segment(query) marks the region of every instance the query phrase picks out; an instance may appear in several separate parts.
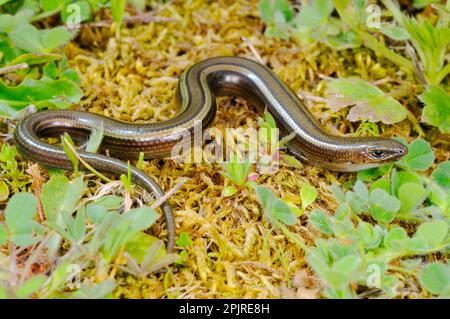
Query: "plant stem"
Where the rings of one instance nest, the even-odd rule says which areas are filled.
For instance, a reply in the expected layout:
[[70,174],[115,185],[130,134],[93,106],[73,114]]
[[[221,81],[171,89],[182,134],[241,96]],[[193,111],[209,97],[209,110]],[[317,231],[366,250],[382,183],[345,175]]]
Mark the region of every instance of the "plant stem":
[[378,53],[387,59],[401,67],[402,67],[412,73],[415,71],[414,66],[412,62],[400,55],[392,51],[383,44],[379,42],[376,38],[367,31],[361,30],[356,30],[362,39],[365,46],[377,53]]
[[450,63],[448,63],[439,71],[434,80],[431,84],[439,85],[444,79],[444,78],[450,74]]
[[66,143],[67,146],[77,158],[85,167],[86,168],[98,177],[109,183],[111,180],[96,170],[85,161],[82,158],[75,149],[70,143]]

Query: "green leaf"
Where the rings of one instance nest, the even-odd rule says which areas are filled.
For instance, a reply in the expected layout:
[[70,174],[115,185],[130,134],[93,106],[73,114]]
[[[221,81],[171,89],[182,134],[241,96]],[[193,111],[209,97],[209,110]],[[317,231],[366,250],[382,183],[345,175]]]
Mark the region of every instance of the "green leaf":
[[193,242],[190,238],[188,233],[186,232],[181,232],[177,241],[176,240],[176,245],[180,247],[188,247],[193,245]]
[[37,28],[30,24],[22,24],[13,30],[9,35],[11,39],[17,47],[28,52],[37,53],[44,53],[45,47],[41,40],[41,34]]
[[7,241],[8,237],[8,233],[4,225],[2,224],[0,224],[0,246],[4,244]]
[[144,0],[128,0],[128,4],[129,2],[137,11],[141,13],[145,11],[146,1]]
[[236,187],[232,186],[229,186],[225,187],[222,191],[221,196],[225,197],[229,197],[235,195],[237,191]]
[[65,2],[68,2],[64,0],[39,0],[41,8],[45,11],[54,11],[60,9]]
[[418,9],[424,8],[425,7],[433,3],[436,3],[440,1],[438,0],[413,0],[413,6]]
[[106,210],[110,211],[114,211],[119,209],[121,207],[124,200],[123,197],[115,195],[106,195],[99,198],[94,201],[95,204],[103,206]]
[[79,242],[85,238],[86,232],[85,219],[86,221],[86,215],[84,207],[83,208],[78,210],[74,219],[71,216],[67,215],[63,215],[64,220],[68,233],[69,234],[71,239],[75,242]]
[[12,60],[8,62],[6,66],[14,65],[17,64],[22,63],[26,63],[30,66],[35,65],[48,63],[49,64],[55,64],[50,62],[56,61],[61,59],[61,55],[52,53],[26,53],[18,56]]
[[422,286],[427,290],[435,295],[450,296],[450,266],[442,263],[431,263],[421,270],[418,275],[419,280]]
[[367,188],[365,184],[358,180],[356,181],[354,188],[354,192],[349,191],[345,193],[345,201],[350,207],[354,213],[358,214],[369,209],[369,197]]
[[9,232],[12,237],[12,241],[18,246],[28,246],[34,243],[36,239],[33,232],[38,229],[39,225],[34,221],[34,217],[37,211],[38,205],[37,201],[34,195],[30,193],[16,193],[9,201],[5,211],[5,219]]
[[50,51],[56,48],[61,46],[72,39],[75,35],[75,33],[69,32],[65,27],[61,26],[60,27],[56,27],[47,31],[43,34],[41,38],[42,40],[42,44],[43,44],[46,51]]
[[[127,253],[129,253],[132,258],[136,259],[137,262],[142,263],[145,256],[149,249],[151,249],[154,244],[161,241],[155,237],[142,232],[140,232],[135,235],[129,240],[127,241],[126,245],[126,249]],[[165,253],[164,245],[160,245],[156,255],[161,256]]]
[[9,189],[6,183],[1,179],[0,180],[0,202],[2,202],[6,200],[9,196]]
[[424,171],[428,169],[433,163],[435,159],[435,156],[432,150],[430,144],[426,141],[421,139],[417,139],[408,145],[408,150],[409,150],[408,154],[399,161],[397,163],[410,169],[420,171]]
[[276,11],[282,12],[285,19],[288,22],[292,20],[294,13],[293,9],[291,8],[290,3],[286,0],[275,0],[273,9]]
[[383,275],[382,277],[381,288],[386,294],[393,297],[397,295],[399,293],[397,293],[395,288],[397,287],[399,281],[396,276],[392,275]]
[[73,103],[77,103],[80,99],[82,95],[82,92],[78,86],[70,80],[64,79],[53,80],[47,77],[42,77],[41,79],[37,80],[26,78],[20,85],[13,87],[7,85],[0,81],[0,115],[7,115],[11,116],[12,111],[14,116],[19,111],[32,104],[39,108],[50,106],[55,106],[59,108],[63,108],[67,107]]
[[269,187],[256,185],[254,186],[259,201],[264,210],[266,218],[273,224],[277,220],[278,220],[287,225],[294,225],[297,220],[295,216],[292,212],[289,207],[285,202],[280,199],[276,197]]
[[69,80],[78,85],[82,84],[81,83],[81,80],[76,70],[72,69],[67,69],[62,71],[60,76],[61,78]]
[[273,14],[271,2],[270,0],[261,0],[258,5],[259,10],[261,17],[264,22],[268,23],[272,22],[272,16]]
[[264,33],[269,36],[284,38],[288,38],[287,33],[288,26],[292,19],[294,13],[288,1],[284,0],[276,0],[272,1],[268,0],[262,0],[259,4],[260,13],[263,20],[268,25]]
[[361,258],[357,256],[353,255],[343,257],[334,263],[332,269],[347,276],[351,276],[352,275],[357,271],[360,266],[362,262]]
[[79,160],[74,150],[76,149],[75,145],[69,134],[66,131],[61,137],[61,139],[63,146],[64,151],[66,155],[72,163],[75,175],[78,175],[79,164]]
[[93,203],[91,203],[86,206],[87,216],[89,220],[93,223],[97,225],[100,225],[105,217],[107,217],[108,210],[102,205]]
[[116,24],[120,24],[122,20],[125,9],[126,0],[110,0],[111,10],[113,18]]
[[417,230],[414,236],[416,238],[423,238],[427,243],[429,248],[434,248],[438,247],[445,238],[448,232],[448,223],[442,220],[437,221],[429,222],[421,224]]
[[325,24],[330,14],[333,9],[333,5],[331,0],[315,0],[310,2],[303,5],[299,13],[296,18],[296,24],[300,26],[311,28],[315,28]]
[[356,78],[343,78],[339,79],[334,79],[327,83],[329,93],[335,93],[341,95],[345,98],[351,99],[353,101],[363,101],[375,99],[380,97],[384,95],[384,92],[375,86],[366,81],[362,79]]
[[328,91],[331,96],[334,96],[334,103],[330,104],[330,108],[334,111],[338,111],[344,107],[354,104],[347,117],[350,121],[358,121],[360,120],[372,122],[376,122],[380,121],[386,124],[391,124],[399,122],[405,119],[407,115],[406,108],[393,98],[382,91],[375,86],[361,79],[355,78],[334,79],[328,83]]
[[302,208],[305,209],[316,200],[317,196],[317,191],[314,186],[307,184],[305,184],[301,189],[300,194],[302,202]]
[[358,197],[364,203],[368,201],[369,201],[369,192],[366,185],[362,182],[359,180],[357,180],[354,187],[354,191],[355,193]]
[[339,205],[335,212],[334,217],[335,220],[337,221],[341,221],[345,220],[347,216],[349,216],[351,212],[347,204],[342,204],[340,205]]
[[312,211],[309,217],[308,222],[315,227],[321,232],[326,235],[330,235],[333,234],[332,224],[329,217],[327,216],[325,212],[319,210],[316,210]]
[[114,279],[107,279],[97,284],[95,283],[82,283],[80,289],[73,292],[72,297],[78,299],[99,299],[108,297],[114,290],[116,286],[116,283]]
[[101,122],[99,126],[99,127],[94,128],[94,130],[92,131],[86,146],[86,150],[87,152],[96,153],[99,149],[104,135],[104,131],[103,122]]
[[381,189],[378,188],[373,190],[370,194],[370,204],[375,205],[384,209],[387,211],[396,212],[400,209],[400,203],[394,196],[390,196],[387,192]]
[[58,76],[58,69],[56,65],[56,63],[52,62],[48,63],[46,63],[43,68],[43,74],[48,77],[52,79],[56,79]]
[[381,231],[380,233],[379,229],[374,227],[370,224],[366,222],[360,222],[358,226],[358,230],[361,236],[361,239],[363,243],[365,248],[370,249],[371,249],[375,248],[379,246],[381,242],[383,237]]
[[[61,15],[62,21],[66,24],[70,24],[74,25],[78,23],[86,21],[91,20],[92,14],[91,8],[88,1],[74,1],[76,2],[66,4],[61,11]],[[79,21],[75,18],[78,13],[79,15]]]
[[69,269],[75,265],[70,262],[71,261],[65,261],[61,262],[53,268],[49,279],[44,285],[42,288],[46,290],[55,291],[61,290],[67,288],[68,270],[71,270]]
[[350,121],[354,122],[362,120],[362,121],[377,122],[381,121],[386,124],[392,124],[400,122],[406,118],[407,112],[403,106],[400,103],[390,96],[383,96],[378,98],[366,101],[360,103],[356,103],[354,107],[352,107],[347,117]]
[[392,39],[399,41],[405,40],[409,39],[409,35],[405,29],[404,28],[385,23],[382,23],[379,28],[377,28],[378,31]]
[[450,161],[446,161],[439,164],[436,168],[432,173],[431,176],[434,181],[445,189],[450,191]]
[[143,231],[149,228],[154,222],[160,218],[160,214],[156,212],[153,208],[147,206],[143,206],[145,207],[135,208],[130,210],[122,214],[125,221],[129,221],[132,228],[136,231]]
[[77,205],[86,189],[86,186],[81,176],[71,181],[64,175],[59,175],[57,176],[52,176],[48,182],[43,187],[41,194],[42,205],[45,213],[46,219],[53,222],[59,226],[64,226],[63,221],[63,215],[70,215],[74,212]]
[[394,174],[392,174],[391,181],[394,195],[398,196],[398,191],[402,184],[412,183],[415,184],[422,185],[422,181],[420,180],[419,176],[413,173],[408,172],[404,171],[396,172],[396,170]]
[[336,261],[331,268],[323,270],[321,274],[326,280],[328,284],[337,289],[341,289],[351,283],[355,273],[361,265],[362,261],[358,256],[352,255],[347,256],[343,257]]
[[44,284],[47,279],[48,278],[44,275],[38,275],[33,277],[26,280],[21,286],[17,288],[15,292],[17,298],[22,298],[20,299],[28,298],[34,293],[38,292],[40,287]]
[[396,250],[397,249],[405,244],[409,239],[409,238],[405,229],[397,226],[390,229],[384,239],[384,246],[390,249]]
[[336,184],[332,184],[330,187],[330,189],[333,193],[335,197],[338,201],[340,204],[344,204],[346,202],[346,198],[344,193],[341,188],[337,185]]
[[431,84],[425,92],[419,96],[420,100],[425,104],[422,115],[422,120],[427,123],[437,127],[444,133],[450,133],[450,94],[440,87]]
[[285,200],[286,203],[289,207],[291,211],[294,215],[294,216],[298,218],[299,217],[303,214],[304,211],[301,209],[294,203],[288,200]]
[[168,254],[161,248],[163,245],[161,240],[158,240],[151,245],[147,250],[142,260],[141,265],[141,273],[146,276],[150,273],[157,271],[171,264],[180,260],[180,256],[176,254]]
[[114,260],[122,246],[126,245],[126,243],[132,239],[140,231],[137,231],[130,226],[131,222],[118,219],[114,224],[109,227],[105,236],[101,250],[102,255],[105,261],[109,263]]
[[87,216],[90,221],[97,225],[101,225],[105,218],[109,216],[117,216],[114,214],[107,214],[110,212],[116,212],[121,206],[123,202],[123,198],[119,196],[113,195],[105,195],[96,200],[92,203],[89,203],[86,207]]
[[384,165],[379,167],[373,168],[368,169],[360,171],[357,174],[357,178],[362,181],[365,182],[369,182],[377,178],[387,174],[392,168],[392,164],[387,164],[389,165]]
[[432,203],[439,207],[445,212],[450,202],[450,192],[446,191],[442,188],[434,183],[431,183],[429,199]]
[[9,14],[1,14],[0,17],[0,33],[9,33],[17,27],[21,25],[24,25],[31,21],[31,20],[34,15],[34,11],[31,9],[23,9],[19,11],[18,11],[14,16]]
[[273,214],[275,218],[287,225],[293,225],[297,222],[297,218],[296,217],[292,212],[289,206],[283,200],[279,199],[275,199],[272,203],[271,208]]
[[[270,133],[270,129],[275,129],[277,128],[275,120],[271,114],[269,112],[265,111],[264,110],[263,117],[258,117],[258,123],[260,127],[260,128],[264,128],[268,130],[268,134]],[[267,139],[267,140],[271,140],[269,136]]]
[[390,193],[390,181],[386,178],[381,178],[372,183],[370,187],[370,191],[372,191],[377,188],[378,188],[382,189],[388,193]]
[[285,154],[282,154],[281,157],[284,161],[284,162],[290,166],[294,167],[295,168],[302,168],[303,166],[303,165],[296,157]]
[[423,203],[429,193],[425,189],[421,184],[413,183],[405,183],[400,186],[398,192],[398,197],[401,203],[401,211],[406,212],[412,211],[412,210],[416,209],[419,205]]
[[341,20],[331,18],[329,21],[330,25],[329,27],[328,34],[324,36],[312,36],[330,47],[337,50],[342,50],[356,48],[360,47],[362,42],[360,36],[355,31],[344,26]]
[[250,172],[252,165],[253,165],[249,158],[247,158],[240,160],[236,154],[232,154],[227,162],[223,163],[224,170],[221,174],[239,186],[244,186],[246,182],[246,179]]
[[422,254],[427,252],[430,248],[426,240],[422,237],[414,237],[409,240],[405,246],[408,250]]
[[394,218],[396,213],[399,211],[401,204],[399,200],[393,196],[391,196],[385,191],[378,188],[373,190],[370,194],[371,212],[373,217],[377,220],[386,223],[390,223]]

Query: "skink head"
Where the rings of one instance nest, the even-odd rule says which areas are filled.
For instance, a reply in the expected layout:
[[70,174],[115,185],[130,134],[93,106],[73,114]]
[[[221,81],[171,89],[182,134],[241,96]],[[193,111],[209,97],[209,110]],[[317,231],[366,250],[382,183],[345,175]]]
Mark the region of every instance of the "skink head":
[[306,162],[324,167],[334,171],[353,172],[381,166],[387,163],[394,162],[407,154],[408,150],[406,146],[396,140],[384,138],[376,138],[365,137],[359,138],[346,139],[342,141],[340,146],[332,148],[329,152],[323,151],[313,152],[319,148],[314,149],[310,154],[303,150],[301,145],[290,144],[289,150],[297,157]]
[[361,155],[361,160],[365,162],[365,163],[382,164],[395,161],[399,159],[408,153],[408,150],[406,146],[396,140],[380,138],[369,141],[371,142],[362,150]]

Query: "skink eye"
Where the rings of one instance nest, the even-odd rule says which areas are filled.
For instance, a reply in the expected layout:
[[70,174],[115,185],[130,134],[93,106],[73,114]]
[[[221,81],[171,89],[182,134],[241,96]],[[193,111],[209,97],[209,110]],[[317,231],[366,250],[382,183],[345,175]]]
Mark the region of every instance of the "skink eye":
[[376,150],[372,151],[372,156],[376,158],[383,158],[385,156],[385,152],[381,150]]

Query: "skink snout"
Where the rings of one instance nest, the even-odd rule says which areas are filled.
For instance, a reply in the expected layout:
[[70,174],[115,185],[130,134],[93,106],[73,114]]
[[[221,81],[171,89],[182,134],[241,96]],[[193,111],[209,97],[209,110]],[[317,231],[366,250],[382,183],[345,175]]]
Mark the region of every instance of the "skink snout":
[[404,145],[400,143],[399,148],[397,150],[397,154],[400,156],[404,156],[408,154],[408,148]]
[[391,141],[393,144],[392,152],[393,154],[392,159],[397,159],[397,160],[404,156],[408,154],[408,147],[403,144],[395,140],[391,140]]

